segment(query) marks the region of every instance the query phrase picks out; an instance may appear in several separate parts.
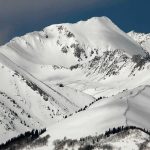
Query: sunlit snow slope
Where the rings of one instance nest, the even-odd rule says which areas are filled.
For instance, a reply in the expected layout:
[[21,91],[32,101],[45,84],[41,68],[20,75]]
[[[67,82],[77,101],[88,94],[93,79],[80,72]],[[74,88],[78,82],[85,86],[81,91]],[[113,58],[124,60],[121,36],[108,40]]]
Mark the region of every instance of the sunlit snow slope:
[[22,69],[11,61],[6,57],[0,53],[0,112],[0,144],[11,138],[18,135],[18,134],[23,133],[28,130],[37,129],[43,128],[49,126],[57,121],[62,119],[65,115],[69,115],[74,112],[78,110],[88,104],[95,100],[94,98],[78,91],[73,89],[67,89],[67,87],[59,87],[55,86],[55,89],[43,83]]
[[[0,52],[7,57],[12,61],[17,64],[26,71],[30,73],[43,82],[49,85],[50,84],[62,83],[68,86],[79,90],[97,97],[100,95],[104,96],[109,87],[106,80],[109,79],[110,76],[115,78],[116,76],[122,79],[123,75],[125,80],[128,78],[134,69],[142,66],[141,63],[137,64],[139,62],[133,62],[132,58],[135,56],[140,55],[141,59],[146,59],[147,55],[147,51],[143,49],[140,45],[125,33],[121,30],[110,20],[106,17],[95,17],[85,21],[81,21],[77,23],[71,24],[67,23],[63,24],[52,25],[42,30],[44,31],[29,33],[21,37],[17,37],[13,39],[8,43],[0,48]],[[118,90],[112,90],[111,94],[116,94]],[[124,89],[120,88],[120,92]],[[101,93],[102,90],[105,93]],[[98,85],[97,80],[99,83]]]
[[[139,37],[146,38],[145,36],[132,33],[127,34],[117,27],[111,20],[106,17],[95,17],[86,21],[82,21],[72,24],[67,23],[48,26],[42,31],[29,33],[21,37],[17,37],[13,39],[8,43],[0,47],[0,136],[1,143],[18,134],[34,128],[50,127],[47,133],[55,138],[67,136],[74,137],[85,136],[99,132],[103,132],[112,126],[129,125],[135,125],[149,129],[149,99],[150,67],[149,44],[146,39],[146,46],[142,43]],[[97,97],[102,97],[103,100],[92,105],[91,104]],[[85,111],[78,111],[82,108],[89,108]],[[75,114],[76,111],[80,113]]]

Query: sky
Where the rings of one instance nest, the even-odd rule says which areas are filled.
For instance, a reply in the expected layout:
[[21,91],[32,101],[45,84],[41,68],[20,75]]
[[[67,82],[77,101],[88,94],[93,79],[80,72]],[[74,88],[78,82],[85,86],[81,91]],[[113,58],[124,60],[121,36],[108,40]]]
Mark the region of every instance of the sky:
[[141,32],[148,33],[150,32],[150,0],[0,0],[0,45],[5,44],[14,37],[23,35],[29,32],[42,30],[43,28],[52,24],[63,23],[69,22],[72,23],[82,20],[85,20],[94,17],[106,16],[110,18],[113,22],[126,32],[133,30],[137,32]]

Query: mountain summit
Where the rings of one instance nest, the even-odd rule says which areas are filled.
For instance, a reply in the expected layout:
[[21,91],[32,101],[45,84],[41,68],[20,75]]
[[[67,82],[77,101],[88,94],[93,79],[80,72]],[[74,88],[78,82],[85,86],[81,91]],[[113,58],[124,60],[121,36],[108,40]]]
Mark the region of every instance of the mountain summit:
[[112,51],[118,49],[124,51],[130,58],[134,55],[141,54],[139,55],[144,56],[145,54],[142,48],[132,39],[125,33],[116,26],[111,20],[106,17],[95,17],[85,21],[81,21],[77,23],[73,24],[65,23],[67,24],[61,24],[53,25],[46,27],[43,31],[30,33],[23,36],[15,38],[5,45],[0,48],[0,52],[2,53],[15,62],[20,63],[21,58],[21,64],[24,68],[29,63],[40,64],[53,65],[57,65],[70,66],[78,62],[78,58],[84,60],[85,57],[91,58],[90,57],[91,52],[97,50],[97,53],[101,54],[107,50]]

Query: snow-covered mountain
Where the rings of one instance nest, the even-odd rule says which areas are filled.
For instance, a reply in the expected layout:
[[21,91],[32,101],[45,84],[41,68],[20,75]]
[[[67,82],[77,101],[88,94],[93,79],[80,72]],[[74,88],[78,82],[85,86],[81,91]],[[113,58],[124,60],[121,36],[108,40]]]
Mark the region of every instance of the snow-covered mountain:
[[[111,20],[106,17],[95,17],[86,21],[82,21],[72,24],[67,23],[48,26],[42,31],[29,33],[21,37],[17,37],[13,39],[8,43],[0,47],[0,143],[3,143],[12,137],[29,130],[35,129],[48,128],[47,134],[52,135],[52,139],[60,138],[66,136],[76,138],[83,136],[87,136],[96,132],[101,133],[112,127],[134,125],[143,128],[149,129],[150,119],[149,104],[150,64],[150,58],[149,53],[150,51],[149,34],[139,34],[132,32],[127,34],[117,27]],[[98,97],[104,98],[101,101],[95,102]]]
[[[106,77],[111,77],[115,78],[114,74],[115,75],[119,75],[122,81],[122,75],[126,79],[133,73],[136,68],[141,68],[145,62],[149,58],[146,50],[145,50],[137,43],[125,33],[122,31],[106,17],[95,17],[85,21],[81,21],[77,23],[73,24],[63,24],[53,25],[45,28],[43,31],[30,33],[22,37],[15,38],[5,45],[0,48],[0,52],[12,61],[17,64],[26,71],[29,72],[38,79],[43,82],[47,84],[51,84],[62,83],[68,86],[93,95],[98,97],[99,95],[96,89],[100,88],[100,92],[105,86],[107,89],[107,82],[102,84],[101,82],[97,83],[97,81],[102,81],[102,83],[104,79],[110,79]],[[111,93],[116,94],[116,90]],[[105,96],[105,92],[104,94],[101,96]],[[123,90],[122,88],[119,90]]]
[[127,34],[131,37],[145,49],[149,52],[150,52],[150,34],[141,33],[137,33],[133,31],[132,31]]

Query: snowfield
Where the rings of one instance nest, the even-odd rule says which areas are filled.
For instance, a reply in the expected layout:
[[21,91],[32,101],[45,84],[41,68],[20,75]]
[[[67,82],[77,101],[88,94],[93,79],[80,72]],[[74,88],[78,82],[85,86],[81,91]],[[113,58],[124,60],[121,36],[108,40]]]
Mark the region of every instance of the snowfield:
[[[1,121],[1,133],[0,140],[2,144],[6,140],[12,137],[29,130],[35,129],[39,129],[50,125],[62,119],[66,115],[68,115],[78,110],[88,104],[95,100],[94,98],[79,91],[72,89],[64,90],[68,87],[61,87],[61,89],[56,85],[54,89],[38,80],[12,62],[6,57],[0,54],[0,60],[3,64],[0,64],[0,71],[1,75],[0,82],[1,82],[0,89],[0,102],[1,110],[0,108],[1,114],[0,113]],[[83,101],[80,100],[83,99]]]
[[[41,129],[46,127],[47,131],[41,136],[50,135],[49,141],[46,147],[38,148],[43,150],[53,148],[52,141],[58,139],[62,139],[66,136],[68,138],[79,138],[91,135],[99,134],[103,133],[110,128],[121,126],[135,126],[150,130],[150,75],[150,54],[149,56],[150,49],[149,34],[142,34],[131,32],[127,34],[117,27],[111,20],[106,17],[95,17],[86,21],[82,21],[72,24],[67,23],[63,24],[52,25],[43,29],[43,31],[29,33],[21,37],[17,37],[13,39],[8,43],[0,47],[0,144],[5,142],[11,138],[25,132],[34,129]],[[124,139],[127,143],[128,139]],[[117,145],[116,141],[113,145]]]
[[[52,137],[49,139],[49,143],[45,149],[53,148],[52,141],[56,140],[57,139],[62,139],[65,137],[64,136],[71,139],[77,139],[91,135],[93,136],[97,134],[101,134],[110,129],[114,127],[123,126],[135,126],[143,128],[150,130],[149,126],[150,122],[150,113],[149,109],[150,101],[149,102],[150,93],[149,95],[150,86],[142,86],[130,91],[124,92],[117,95],[113,97],[99,101],[90,106],[86,111],[83,111],[68,118],[51,126],[48,130],[43,136],[44,136],[48,134]],[[129,148],[132,149],[132,147]]]

